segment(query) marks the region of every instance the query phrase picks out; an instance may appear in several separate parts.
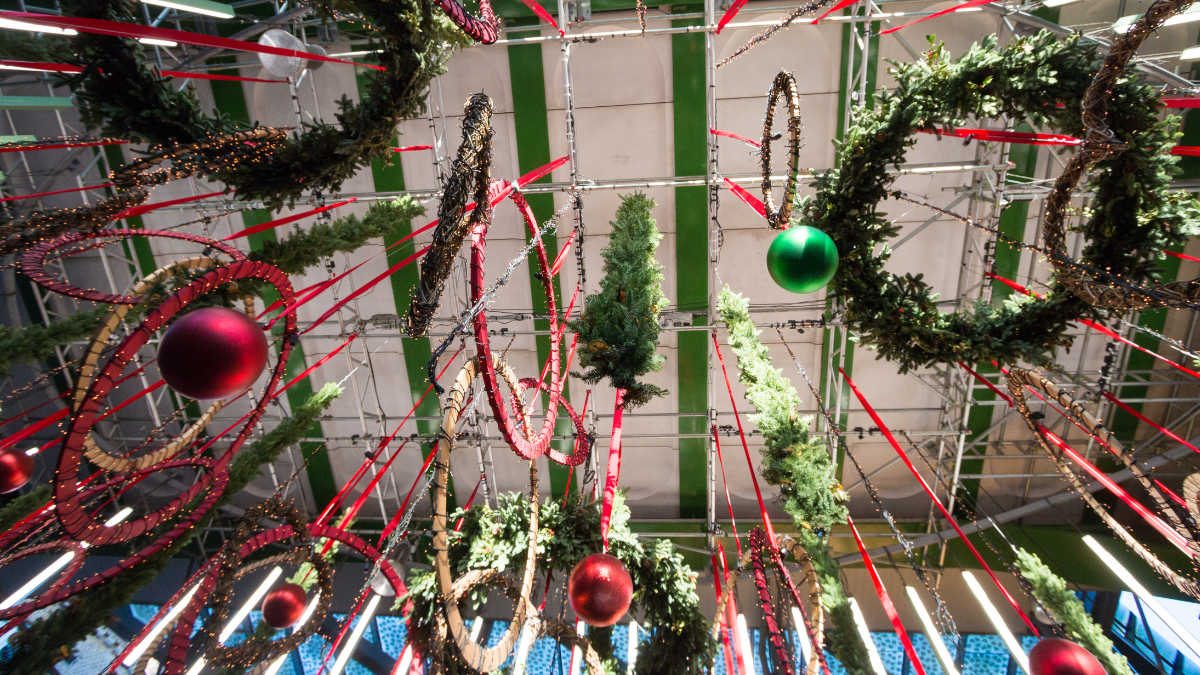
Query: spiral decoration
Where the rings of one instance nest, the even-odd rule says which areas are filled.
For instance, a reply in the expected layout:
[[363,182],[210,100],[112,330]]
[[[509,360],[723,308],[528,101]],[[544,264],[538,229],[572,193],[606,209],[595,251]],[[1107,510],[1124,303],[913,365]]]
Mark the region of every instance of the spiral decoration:
[[500,22],[494,13],[489,0],[479,0],[480,17],[471,16],[465,8],[455,0],[438,0],[438,4],[448,18],[474,40],[482,44],[492,44],[499,38]]
[[[800,99],[794,75],[787,71],[780,71],[775,78],[768,96],[761,147],[759,151],[766,218],[770,228],[780,230],[787,228],[798,181],[798,168],[802,125],[799,107]],[[771,171],[771,143],[776,137],[772,134],[775,110],[782,95],[787,107],[787,137],[786,146],[788,154],[787,174],[784,180],[784,193],[778,207],[774,205]]]

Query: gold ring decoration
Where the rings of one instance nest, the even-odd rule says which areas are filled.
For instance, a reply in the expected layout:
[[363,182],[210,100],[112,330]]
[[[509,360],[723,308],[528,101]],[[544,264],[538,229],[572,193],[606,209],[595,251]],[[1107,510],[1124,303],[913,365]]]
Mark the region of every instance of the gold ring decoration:
[[[780,71],[775,78],[768,96],[761,147],[759,151],[766,220],[771,229],[781,230],[787,228],[797,185],[799,156],[801,140],[800,136],[802,125],[799,107],[800,99],[794,77],[789,71]],[[783,197],[778,207],[774,206],[771,173],[771,141],[775,138],[772,132],[775,109],[781,95],[785,97],[787,109],[787,144],[788,158]]]
[[[485,648],[471,639],[469,630],[464,624],[457,602],[471,586],[488,581],[495,583],[495,577],[467,575],[457,584],[453,578],[448,555],[448,538],[447,489],[450,478],[451,453],[455,443],[455,430],[464,401],[479,370],[478,360],[473,358],[464,364],[445,400],[444,416],[436,451],[435,472],[431,488],[434,506],[433,523],[433,548],[436,552],[434,564],[443,611],[437,613],[439,621],[445,621],[447,634],[453,641],[465,661],[478,672],[488,672],[498,669],[509,656],[531,611],[536,614],[530,599],[536,570],[538,521],[538,478],[535,460],[529,460],[530,484],[528,499],[530,507],[530,525],[525,567],[519,583],[505,581],[504,587],[514,587],[516,605],[512,623],[494,646]],[[493,365],[509,379],[512,371],[497,354],[493,359]]]
[[[114,472],[122,472],[146,468],[174,455],[193,441],[207,426],[224,405],[224,401],[214,401],[201,416],[163,446],[152,453],[136,458],[123,457],[110,454],[97,445],[90,434],[84,439],[84,455],[99,468]],[[77,410],[84,400],[102,354],[108,346],[108,339],[128,313],[131,305],[117,304],[112,306],[107,316],[89,345],[82,360],[73,397],[73,409]],[[155,284],[168,278],[177,271],[207,268],[225,263],[216,259],[202,256],[178,261],[160,268],[137,283],[132,290],[133,295],[143,295]],[[245,312],[253,318],[254,314],[253,299],[247,296],[244,301]]]
[[1041,448],[1054,462],[1073,489],[1110,528],[1114,534],[1157,572],[1185,594],[1200,599],[1200,584],[1177,573],[1137,540],[1088,490],[1080,478],[1070,466],[1057,446],[1048,440],[1041,426],[1031,417],[1023,392],[1023,386],[1037,387],[1054,397],[1065,406],[1070,416],[1088,428],[1090,433],[1099,441],[1111,444],[1126,465],[1159,502],[1179,532],[1186,540],[1193,561],[1200,559],[1200,553],[1195,538],[1170,507],[1166,506],[1161,494],[1107,429],[1076,402],[1036,371],[1012,367],[1007,377],[1007,385],[1015,407],[1025,421]]
[[1043,230],[1045,245],[1052,251],[1048,258],[1055,268],[1055,278],[1079,298],[1091,306],[1121,311],[1190,304],[1200,301],[1200,279],[1178,281],[1145,287],[1097,282],[1080,266],[1072,264],[1065,245],[1065,222],[1073,190],[1093,163],[1128,150],[1129,145],[1117,139],[1107,122],[1108,100],[1118,79],[1124,76],[1126,66],[1144,40],[1156,31],[1167,19],[1190,6],[1194,0],[1156,0],[1129,29],[1115,40],[1082,100],[1082,118],[1086,132],[1078,154],[1072,158],[1055,182],[1046,202]]
[[[406,330],[413,339],[427,335],[433,314],[439,305],[445,282],[449,278],[454,259],[467,235],[477,224],[491,218],[488,194],[492,156],[492,129],[490,123],[493,106],[491,99],[483,93],[475,93],[466,102],[462,121],[463,139],[443,190],[438,212],[438,220],[429,249],[420,262],[420,279],[411,299]],[[465,208],[473,197],[474,209],[468,214]]]

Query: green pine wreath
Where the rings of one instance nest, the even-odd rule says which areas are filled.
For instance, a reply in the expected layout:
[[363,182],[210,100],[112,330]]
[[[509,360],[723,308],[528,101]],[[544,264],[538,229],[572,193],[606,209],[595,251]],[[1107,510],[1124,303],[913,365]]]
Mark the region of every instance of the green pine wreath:
[[[935,363],[997,361],[1048,364],[1054,349],[1072,344],[1065,332],[1074,320],[1103,316],[1057,285],[1043,298],[1011,298],[998,307],[979,303],[969,312],[941,313],[936,295],[920,274],[897,275],[882,270],[891,255],[886,243],[901,230],[877,206],[893,193],[889,167],[901,165],[917,131],[955,128],[970,118],[1024,121],[1078,137],[1082,135],[1081,100],[1101,62],[1097,50],[1074,36],[1061,41],[1046,31],[1000,46],[992,35],[955,61],[934,40],[922,61],[895,66],[896,90],[883,93],[878,109],[862,112],[837,149],[836,168],[816,174],[816,196],[797,203],[803,221],[829,234],[840,252],[839,269],[828,289],[845,311],[846,322],[864,344],[905,371]],[[1088,241],[1080,262],[1137,284],[1158,280],[1155,264],[1166,247],[1181,243],[1197,231],[1200,203],[1191,197],[1168,190],[1176,159],[1167,153],[1176,141],[1177,117],[1159,118],[1159,98],[1155,89],[1139,83],[1131,69],[1114,87],[1108,110],[1111,129],[1131,149],[1095,165],[1089,187],[1096,199],[1081,230]]]

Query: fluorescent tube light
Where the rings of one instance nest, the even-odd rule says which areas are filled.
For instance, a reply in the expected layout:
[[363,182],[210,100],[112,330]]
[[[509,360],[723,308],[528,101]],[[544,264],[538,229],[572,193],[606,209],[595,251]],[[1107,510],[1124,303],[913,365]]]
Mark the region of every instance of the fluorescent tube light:
[[219,635],[218,644],[226,641],[260,601],[274,583],[281,575],[283,571],[281,567],[275,566],[267,577],[226,625]]
[[236,17],[234,9],[229,5],[207,0],[141,0],[144,4],[157,6],[214,17],[231,19]]
[[330,675],[340,675],[351,657],[364,632],[369,625],[379,603],[383,596],[377,594],[373,594],[338,658],[330,671]]
[[528,656],[533,640],[530,621],[526,621],[522,628],[519,640],[518,648],[512,669],[512,675],[524,675]]
[[149,647],[155,643],[159,634],[169,625],[174,622],[176,618],[190,602],[200,584],[196,584],[180,600],[153,628],[126,657],[121,663],[126,667],[132,667]]
[[470,634],[470,640],[473,642],[477,642],[484,623],[484,618],[481,616],[477,616],[472,623]]
[[1078,0],[1043,0],[1042,5],[1047,8],[1058,7],[1080,1]]
[[166,47],[172,48],[174,47],[178,47],[178,43],[173,41],[150,38],[138,38],[138,42],[147,45]]
[[943,668],[943,672],[947,675],[960,675],[954,663],[954,659],[950,654],[935,627],[931,617],[924,606],[922,601],[914,587],[906,586],[906,591],[915,610],[923,626],[926,636],[930,643]]
[[1182,51],[1180,55],[1180,60],[1187,61],[1200,59],[1200,47],[1193,47]]
[[964,570],[962,574],[970,589],[981,605],[993,626],[1024,673],[1030,674],[1029,659],[1013,634],[1008,628],[997,610],[988,598],[982,587],[970,571]]
[[[582,651],[577,645],[572,648],[572,655],[568,675],[577,675],[582,661]],[[581,620],[577,620],[576,629],[576,635],[582,637],[585,632],[585,623]]]
[[1129,587],[1131,591],[1189,647],[1195,655],[1200,656],[1200,642],[1181,625],[1150,593],[1141,583],[1136,580],[1126,568],[1122,565],[1090,535],[1086,535],[1082,539],[1110,569],[1113,573]]
[[50,26],[46,26],[28,22],[5,19],[0,19],[0,28],[19,30],[41,33],[65,35],[69,35],[73,36],[79,34],[73,29],[66,29]]
[[863,615],[855,598],[848,599],[859,634],[868,652],[871,665],[876,675],[888,675],[873,641]]
[[791,608],[792,619],[797,629],[799,637],[799,641],[806,666],[812,657],[812,646],[810,642],[806,627],[797,607],[794,604]]
[[631,619],[629,626],[627,645],[627,672],[630,675],[634,674],[638,647],[638,626],[637,622]]
[[[304,626],[315,610],[321,594],[316,593],[306,608],[300,619],[292,630],[297,630]],[[276,675],[288,657],[287,653],[279,656],[271,666],[265,671],[264,675]]]

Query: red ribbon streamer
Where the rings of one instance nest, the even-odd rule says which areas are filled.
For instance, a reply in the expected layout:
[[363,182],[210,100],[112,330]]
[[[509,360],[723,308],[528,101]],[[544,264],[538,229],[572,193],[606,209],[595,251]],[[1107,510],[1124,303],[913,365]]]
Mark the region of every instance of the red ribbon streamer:
[[323,314],[306,329],[302,333],[306,333],[312,330],[331,316],[343,306],[361,295],[403,267],[414,261],[426,252],[429,247],[425,247],[409,256],[352,293],[344,299],[335,304]]
[[978,562],[1035,636],[1040,636],[1038,630],[1022,609],[1017,601],[1001,583],[945,507],[936,496],[931,488],[902,449],[888,428],[851,379],[845,373],[843,368],[838,369],[875,424],[919,483],[923,489]]
[[1193,108],[1200,107],[1200,98],[1194,97],[1164,97],[1160,100],[1164,107],[1171,108]]
[[710,133],[714,135],[727,137],[735,139],[757,148],[761,146],[761,142],[735,133],[716,129],[710,129]]
[[1178,156],[1200,156],[1200,146],[1174,146],[1171,151],[1170,154]]
[[719,360],[733,409],[734,414],[755,491],[764,525],[773,551],[776,545],[776,538],[770,518],[765,507],[765,503],[760,490],[755,469],[751,457],[731,386],[717,339],[716,331],[712,331],[712,338],[717,356]]
[[222,241],[245,237],[263,231],[291,223],[309,216],[321,213],[357,201],[356,196],[352,198],[339,202],[264,223],[245,229],[225,237]]
[[75,143],[61,143],[34,145],[18,146],[6,146],[0,147],[0,153],[21,152],[39,150],[71,148],[116,145],[129,143],[124,140],[112,140],[110,141],[102,141]]
[[1069,445],[1040,423],[1038,426],[1042,433],[1076,464],[1084,469],[1090,475],[1142,517],[1147,523],[1190,557],[1194,555],[1189,549],[1186,539],[1138,501],[1134,499],[1122,488],[1104,473],[1080,455]]
[[306,51],[272,47],[255,43],[189,32],[114,21],[11,11],[0,11],[0,18],[26,23],[72,29],[83,32],[130,38],[148,38],[210,48],[242,51],[354,65],[360,65],[384,71],[383,67],[346,61]]
[[576,230],[572,230],[555,259],[551,268],[550,273],[551,277],[557,276],[564,262],[576,235]]
[[1174,252],[1169,250],[1163,250],[1163,253],[1167,255],[1195,262],[1200,262],[1200,258],[1181,253]]
[[427,150],[433,148],[433,146],[427,145],[416,145],[412,146],[408,146],[393,148],[390,150],[394,153],[413,151]]
[[760,217],[766,218],[766,208],[762,201],[748,192],[743,188],[727,178],[722,178],[733,193],[740,199],[756,211]]
[[999,130],[962,128],[936,130],[922,129],[918,132],[961,138],[972,138],[976,140],[988,140],[1031,145],[1076,145],[1082,142],[1082,139],[1058,134],[1048,134]]
[[1118,399],[1108,392],[1103,392],[1104,397],[1141,421],[1146,423],[1165,435],[1199,453],[1200,449],[1196,447],[1173,432],[1158,424],[1143,415],[1135,409]]
[[1014,405],[1010,397],[999,389],[985,378],[962,362],[958,364],[969,373],[977,380],[985,385],[997,395],[1007,402],[1011,409]]
[[613,501],[619,479],[621,455],[621,440],[625,390],[618,388],[615,392],[614,412],[604,495],[601,520],[601,534],[604,551],[608,551],[608,533],[611,516]]
[[[558,30],[560,37],[566,34],[558,25],[554,19],[539,3],[534,0],[521,0],[522,3],[532,11],[540,18],[545,21]],[[745,2],[745,0],[740,1]]]
[[816,25],[821,20],[833,12],[843,9],[855,3],[858,0],[840,0],[838,3],[828,10],[812,21],[812,25]]
[[[847,521],[854,536],[856,544],[864,561],[885,612],[893,626],[894,631],[901,642],[905,652],[918,675],[925,675],[925,671],[901,622],[897,612],[865,547],[859,533],[852,520],[848,516]],[[941,639],[937,636],[929,636],[933,639]]]
[[1186,501],[1181,497],[1162,483],[1157,479],[1152,479],[1158,488],[1163,491],[1174,501],[1179,505],[1185,508],[1188,508]]
[[742,548],[732,507],[730,494],[726,477],[717,427],[714,423],[711,428],[716,448],[729,513],[731,520],[731,525],[738,551],[739,560],[743,555]]
[[0,202],[6,202],[16,200],[45,197],[54,195],[112,187],[114,184],[110,183],[106,183],[94,186],[74,188],[70,189],[31,194],[0,198]]
[[892,33],[912,25],[950,13],[964,9],[988,4],[993,0],[969,0],[969,1],[915,20],[897,27],[891,28],[883,31],[879,34],[887,34]]
[[[719,21],[716,31],[719,35],[723,29],[736,15],[743,7],[746,4],[747,0],[735,0],[735,2],[728,8]],[[857,0],[847,0],[852,2]]]
[[136,217],[157,209],[187,203],[193,202],[208,198],[222,195],[223,191],[209,193],[151,204],[147,204],[133,207],[115,215],[112,220],[119,220],[129,218]]
[[10,447],[36,433],[60,421],[69,415],[71,408],[65,407],[51,415],[31,425],[12,435],[0,440],[0,449],[4,449]]
[[[469,510],[472,505],[483,479],[484,474],[481,474],[479,479],[470,496],[465,506],[463,507],[465,511]],[[453,531],[459,532],[465,520],[465,516],[458,520]]]

